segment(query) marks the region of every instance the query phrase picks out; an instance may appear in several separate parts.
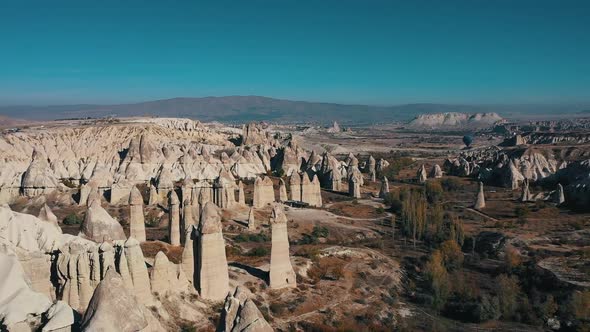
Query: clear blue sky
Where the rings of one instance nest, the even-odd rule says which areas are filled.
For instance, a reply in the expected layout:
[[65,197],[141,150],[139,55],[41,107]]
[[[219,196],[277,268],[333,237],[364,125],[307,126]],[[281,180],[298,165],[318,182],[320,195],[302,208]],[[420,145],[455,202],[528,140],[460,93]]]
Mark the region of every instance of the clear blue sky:
[[281,98],[349,103],[392,104],[415,102],[487,103],[533,103],[586,102],[590,100],[590,1],[546,0],[384,1],[311,0],[185,1],[113,1],[8,0],[0,2],[0,104],[54,104],[130,102],[185,96],[261,95]]

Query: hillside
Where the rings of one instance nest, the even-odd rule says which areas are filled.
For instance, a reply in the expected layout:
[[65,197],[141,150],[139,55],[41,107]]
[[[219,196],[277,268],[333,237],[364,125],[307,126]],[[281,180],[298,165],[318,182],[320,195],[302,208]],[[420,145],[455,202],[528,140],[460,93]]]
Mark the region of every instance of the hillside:
[[331,123],[335,120],[343,124],[357,123],[361,124],[398,121],[406,121],[420,113],[445,112],[475,112],[482,108],[477,106],[434,104],[410,104],[384,107],[382,106],[354,105],[284,100],[257,96],[229,96],[225,97],[179,98],[152,101],[130,104],[106,105],[75,105],[53,106],[6,106],[0,107],[0,114],[19,118],[51,120],[55,119],[112,116],[122,117],[147,115],[165,117],[184,117],[196,119],[203,121],[242,122],[263,120],[287,123],[315,122],[325,124]]

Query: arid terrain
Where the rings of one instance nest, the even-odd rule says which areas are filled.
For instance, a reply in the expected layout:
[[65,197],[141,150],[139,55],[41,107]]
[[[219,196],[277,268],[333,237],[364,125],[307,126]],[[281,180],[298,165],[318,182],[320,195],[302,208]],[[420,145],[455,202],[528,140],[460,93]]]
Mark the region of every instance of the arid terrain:
[[287,125],[263,122],[229,125],[177,118],[111,118],[9,123],[0,136],[0,290],[0,329],[11,331],[107,331],[115,328],[128,331],[581,331],[590,330],[590,136],[587,119],[554,121],[512,122],[489,113],[469,115],[447,114],[418,117],[411,122],[364,126]]

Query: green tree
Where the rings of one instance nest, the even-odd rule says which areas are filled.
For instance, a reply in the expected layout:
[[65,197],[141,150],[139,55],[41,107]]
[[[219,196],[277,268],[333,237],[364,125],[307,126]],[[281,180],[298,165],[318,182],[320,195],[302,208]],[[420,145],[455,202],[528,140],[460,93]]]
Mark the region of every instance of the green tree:
[[451,288],[449,277],[448,273],[444,265],[444,261],[442,253],[438,250],[432,252],[429,260],[426,264],[425,269],[425,275],[433,296],[433,305],[435,309],[439,310],[443,308],[449,296]]
[[414,248],[416,245],[416,241],[421,238],[424,232],[426,220],[426,200],[423,193],[420,191],[414,190],[404,195],[404,198],[402,202],[402,216],[404,231],[407,235],[410,235],[413,240]]

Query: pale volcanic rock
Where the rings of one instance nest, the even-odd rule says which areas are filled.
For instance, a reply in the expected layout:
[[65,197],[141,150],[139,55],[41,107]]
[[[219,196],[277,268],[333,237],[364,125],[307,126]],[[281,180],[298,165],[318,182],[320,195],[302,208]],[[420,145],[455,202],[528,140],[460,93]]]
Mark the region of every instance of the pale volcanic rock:
[[88,209],[84,220],[81,226],[80,235],[90,240],[97,242],[101,242],[105,240],[122,240],[126,239],[122,226],[108,214],[106,210],[100,205],[100,201],[94,200]]
[[99,245],[98,251],[100,256],[100,279],[102,280],[106,274],[107,270],[110,268],[115,268],[115,254],[113,246],[109,242],[104,242]]
[[238,204],[242,205],[246,205],[245,200],[244,186],[242,181],[239,181],[238,186]]
[[480,128],[489,127],[498,122],[504,120],[496,113],[491,112],[489,113],[476,113],[472,114],[452,112],[445,113],[421,114],[407,124],[412,128],[429,129],[452,128]]
[[63,233],[60,227],[59,226],[57,217],[52,211],[47,204],[44,204],[41,208],[37,217],[41,220],[49,223],[54,226],[59,233]]
[[132,292],[134,291],[133,281],[129,269],[129,265],[125,253],[125,247],[119,244],[115,249],[116,253],[115,257],[116,263],[116,270],[121,276],[124,282],[125,287]]
[[0,238],[2,238],[7,242],[16,247],[32,252],[38,251],[45,252],[51,252],[59,248],[62,236],[61,231],[58,231],[53,224],[43,221],[32,215],[14,212],[6,205],[0,207]]
[[273,184],[270,177],[266,177],[262,178],[256,178],[254,185],[253,202],[253,206],[257,208],[261,208],[265,206],[274,202],[275,201]]
[[166,255],[160,250],[156,255],[150,277],[152,291],[162,296],[164,295],[171,289],[175,276],[170,274],[170,266],[171,264]]
[[221,218],[216,206],[212,202],[208,202],[204,205],[201,217],[198,232],[198,238],[195,244],[198,246],[197,266],[195,268],[196,278],[196,288],[204,299],[218,300],[223,299],[227,293],[229,288],[229,280],[228,267],[225,249],[225,242],[223,238],[221,222]]
[[170,244],[174,246],[180,246],[180,216],[179,201],[178,196],[175,191],[171,190],[169,196],[169,234]]
[[129,201],[129,197],[134,187],[132,183],[126,180],[116,182],[111,186],[110,193],[110,204],[123,204]]
[[193,215],[193,207],[192,207],[190,199],[188,199],[184,201],[184,203],[182,211],[182,229],[185,230],[189,227],[195,224],[194,218]]
[[47,160],[47,156],[43,155],[42,153],[35,149],[32,154],[32,160],[29,166],[25,172],[22,179],[22,186],[23,192],[27,198],[49,193],[54,190],[59,186],[59,182],[57,178],[55,178]]
[[254,303],[240,286],[238,286],[233,294],[228,294],[225,300],[218,326],[216,331],[223,332],[230,332],[234,331],[239,332],[269,332],[274,331]]
[[384,176],[381,181],[381,185],[379,193],[379,198],[383,198],[385,199],[389,194],[390,189],[389,188],[389,183],[387,177]]
[[136,239],[141,242],[145,242],[146,240],[145,221],[143,211],[143,198],[140,192],[134,185],[129,196],[129,203],[130,215],[129,219],[130,233],[130,237],[134,237]]
[[124,246],[130,274],[133,282],[134,290],[133,294],[137,297],[138,301],[143,304],[147,304],[152,301],[151,290],[148,272],[143,253],[138,241],[131,237],[125,242]]
[[78,276],[77,277],[78,285],[77,283],[79,298],[79,304],[80,312],[84,312],[88,306],[92,296],[93,290],[90,284],[90,265],[88,256],[85,252],[79,255],[76,263]]
[[289,187],[290,200],[296,201],[300,201],[302,200],[301,191],[301,179],[300,175],[296,172],[294,172],[289,178]]
[[276,204],[273,208],[270,220],[272,235],[270,268],[269,273],[269,285],[271,288],[296,287],[296,278],[295,273],[291,264],[289,253],[289,245],[287,229],[287,219],[281,205]]
[[474,205],[474,209],[480,210],[484,208],[485,208],[486,204],[485,203],[484,191],[483,184],[482,182],[479,182],[478,189],[478,191]]
[[562,185],[558,183],[557,185],[557,189],[553,200],[556,204],[563,204],[565,201],[564,190]]
[[443,177],[443,173],[441,168],[438,164],[434,164],[432,167],[432,168],[429,175],[430,178],[441,178]]
[[419,183],[423,183],[426,182],[427,178],[427,173],[424,165],[421,165],[421,166],[417,172],[417,180]]
[[339,191],[341,185],[341,181],[343,177],[342,170],[341,172],[342,164],[338,160],[326,152],[323,154],[320,169],[318,174],[322,188],[323,187],[330,190]]
[[185,236],[184,247],[182,252],[181,265],[183,272],[187,278],[190,278],[189,282],[193,283],[195,266],[195,248],[194,241],[195,235],[196,230],[194,225],[190,225],[185,232]]
[[355,198],[361,198],[361,192],[360,188],[361,184],[361,180],[359,179],[359,175],[355,174],[349,178],[348,183],[349,196]]
[[332,127],[328,128],[327,132],[332,133],[338,133],[342,131],[338,123],[339,122],[334,121]]
[[319,181],[315,173],[313,176],[313,181],[311,181],[306,173],[302,173],[301,190],[301,201],[307,203],[311,206],[316,207],[321,207],[322,205],[321,190]]
[[281,177],[279,180],[279,200],[280,202],[284,202],[288,200],[287,191],[285,182]]
[[389,162],[382,158],[377,162],[376,167],[376,172],[379,177],[388,166],[389,168]]
[[[63,302],[52,303],[50,299],[45,295],[32,290],[27,282],[27,278],[16,256],[15,255],[0,251],[0,317],[2,317],[2,325],[8,331],[25,331],[36,330],[49,331],[62,329],[68,329],[74,322],[74,317],[72,309]],[[44,326],[40,326],[42,314],[46,316],[48,320]],[[36,325],[35,329],[32,325]]]
[[112,268],[107,273],[96,289],[93,295],[87,310],[81,323],[83,331],[139,331],[147,327],[148,323],[139,304],[134,297],[124,286],[123,280]]
[[529,187],[529,180],[527,179],[525,179],[523,183],[523,185],[521,195],[519,200],[521,201],[519,202],[527,202],[532,200],[532,196]]
[[242,136],[241,145],[247,145],[264,144],[267,139],[266,135],[266,131],[259,125],[255,123],[249,123],[244,125],[242,129]]
[[248,227],[248,229],[252,231],[256,230],[256,224],[254,212],[254,208],[252,206],[249,211],[247,223]]
[[370,178],[372,182],[375,182],[376,180],[376,161],[372,155],[368,159],[365,170],[367,174],[368,173]]

